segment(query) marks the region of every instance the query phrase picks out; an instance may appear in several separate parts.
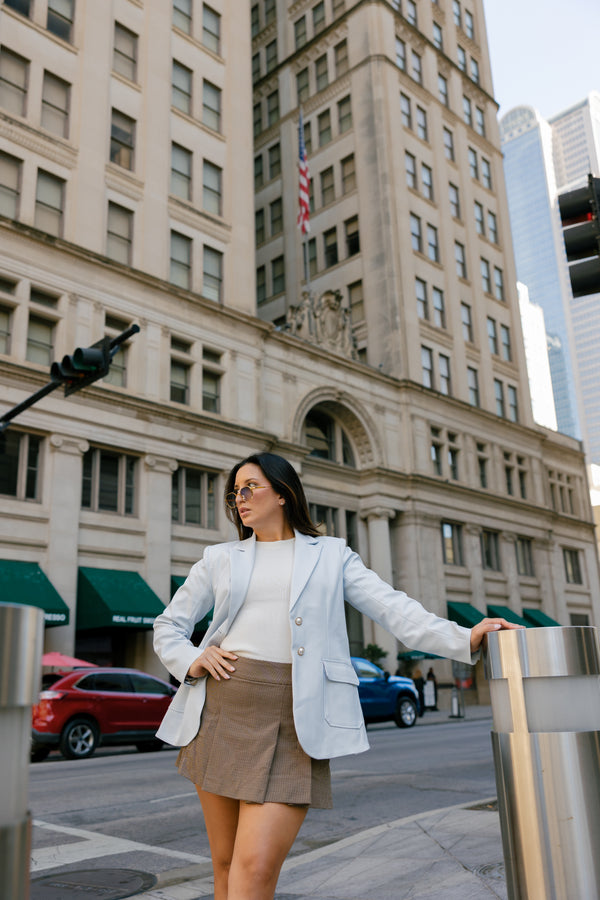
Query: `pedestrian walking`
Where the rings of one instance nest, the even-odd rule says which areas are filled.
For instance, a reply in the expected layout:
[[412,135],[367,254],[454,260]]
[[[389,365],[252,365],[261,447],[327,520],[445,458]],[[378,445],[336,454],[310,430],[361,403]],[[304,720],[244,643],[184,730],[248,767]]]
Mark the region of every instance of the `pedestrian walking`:
[[[291,464],[278,455],[258,452],[235,465],[227,478],[225,498],[227,514],[238,530],[239,540],[209,546],[155,624],[155,649],[163,664],[181,683],[157,734],[163,741],[181,747],[177,760],[178,771],[195,784],[202,807],[212,856],[216,900],[272,900],[280,870],[310,807],[331,808],[330,758],[367,750],[368,742],[358,695],[358,680],[351,663],[344,611],[344,600],[383,626],[409,647],[471,663],[487,631],[514,627],[503,619],[485,619],[470,630],[428,612],[420,603],[382,581],[341,539],[321,535],[310,517],[302,483]],[[189,640],[196,624],[214,607],[212,623],[198,648]]]

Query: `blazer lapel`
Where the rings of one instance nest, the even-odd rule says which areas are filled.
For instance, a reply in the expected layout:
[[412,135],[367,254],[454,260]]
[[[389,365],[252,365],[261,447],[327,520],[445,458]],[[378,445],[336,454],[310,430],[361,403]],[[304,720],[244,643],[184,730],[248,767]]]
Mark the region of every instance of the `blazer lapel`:
[[254,535],[247,539],[241,541],[230,550],[230,588],[229,611],[225,626],[225,633],[227,633],[245,598],[247,592],[254,563],[255,553],[255,539]]
[[295,535],[296,539],[290,597],[290,610],[294,607],[306,585],[316,565],[321,553],[322,545],[318,538],[302,534],[296,531]]

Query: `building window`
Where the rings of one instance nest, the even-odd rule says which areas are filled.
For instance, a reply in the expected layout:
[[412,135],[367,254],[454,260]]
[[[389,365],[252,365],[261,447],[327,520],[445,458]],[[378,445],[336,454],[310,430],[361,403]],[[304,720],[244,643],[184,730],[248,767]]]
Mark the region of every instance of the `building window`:
[[417,27],[417,12],[416,3],[412,0],[405,0],[405,16],[407,20],[412,26]]
[[453,0],[452,6],[453,10],[453,15],[454,23],[458,29],[462,27],[462,19],[461,6],[459,0]]
[[476,443],[477,456],[477,460],[479,480],[480,487],[484,489],[488,488],[488,479],[487,475],[488,461],[488,456],[487,445],[483,443]]
[[433,180],[433,175],[431,167],[422,162],[421,169],[422,193],[425,198],[431,201],[434,201]]
[[192,30],[192,0],[173,0],[173,26],[187,34],[191,34]]
[[264,7],[265,23],[265,27],[275,21],[276,21],[276,0],[265,0]]
[[35,210],[35,226],[41,230],[59,237],[63,235],[63,217],[65,180],[38,169]]
[[255,240],[257,245],[262,244],[265,240],[266,236],[265,223],[265,218],[264,209],[255,210]]
[[563,548],[563,555],[565,571],[566,581],[571,584],[583,584],[583,580],[579,557],[579,551],[575,549]]
[[217,529],[216,517],[218,476],[214,473],[189,467],[180,466],[172,475],[172,489],[171,518],[173,522],[190,525],[196,525],[204,528]]
[[337,264],[339,260],[338,251],[337,234],[337,230],[335,227],[324,232],[323,236],[324,244],[325,269],[331,267]]
[[4,5],[16,11],[22,15],[26,17],[30,17],[31,7],[31,0],[4,0]]
[[192,239],[175,231],[171,231],[170,238],[170,272],[169,279],[171,283],[185,289],[189,290],[191,286],[192,244]]
[[341,160],[342,188],[342,193],[346,194],[356,189],[355,159],[353,153]]
[[[120,345],[116,354],[112,357],[109,372],[104,376],[103,381],[112,385],[125,388],[127,384],[127,364],[129,353],[130,341]],[[105,318],[105,334],[111,337],[115,337],[129,327],[130,321],[124,320],[107,314]]]
[[81,507],[85,509],[113,512],[123,515],[133,515],[135,511],[135,487],[137,463],[136,457],[97,448],[91,448],[83,455]]
[[347,72],[349,67],[347,40],[341,40],[334,48],[334,61],[336,78],[340,77]]
[[175,196],[186,201],[191,201],[192,197],[192,161],[193,157],[192,152],[181,146],[175,143],[171,143],[171,168],[170,193]]
[[519,491],[521,499],[527,499],[527,472],[525,460],[523,456],[517,456],[517,470],[519,485]]
[[479,169],[477,153],[473,148],[469,147],[468,150],[468,160],[470,173],[471,177],[475,180],[479,180]]
[[10,155],[0,152],[0,215],[13,219],[17,219],[19,215],[20,186],[21,180],[21,171],[22,161]]
[[203,209],[209,213],[220,216],[222,213],[222,169],[207,160],[203,160]]
[[484,210],[482,205],[478,201],[474,201],[474,212],[475,224],[477,232],[480,236],[485,236],[485,231]]
[[26,115],[26,108],[29,61],[5,48],[1,48],[0,53],[0,105],[9,113],[23,117]]
[[459,219],[461,217],[459,188],[455,185],[449,182],[449,200],[451,211],[454,218]]
[[478,134],[484,137],[486,136],[485,115],[484,110],[479,107],[475,107],[475,129]]
[[403,127],[412,130],[413,125],[412,122],[412,111],[410,98],[401,92],[400,97],[401,119]]
[[208,299],[217,302],[222,302],[223,278],[223,253],[205,245],[203,249],[203,296]]
[[50,366],[54,356],[54,322],[34,315],[30,315],[28,325],[26,351],[26,359],[31,362],[44,366]]
[[280,116],[279,109],[279,93],[277,89],[267,96],[267,126],[270,126],[278,122]]
[[432,291],[433,323],[440,328],[446,328],[446,318],[445,309],[444,294],[442,290],[436,287],[433,287]]
[[310,122],[304,122],[304,129],[305,145],[308,157],[312,152],[312,131]]
[[221,132],[221,90],[206,80],[203,83],[203,100],[202,123],[209,128],[217,132]]
[[137,77],[137,52],[138,36],[134,33],[119,23],[115,23],[113,55],[113,70],[134,83]]
[[396,37],[396,43],[395,41],[396,51],[396,64],[402,71],[406,72],[406,45],[404,41],[398,37]]
[[115,164],[129,170],[133,170],[134,164],[135,120],[113,108],[111,122],[110,161]]
[[418,137],[424,141],[428,141],[428,132],[427,113],[422,107],[417,106],[416,110],[417,132]]
[[491,294],[491,285],[490,266],[489,261],[484,258],[480,258],[480,269],[481,277],[482,289],[484,293]]
[[419,278],[415,278],[415,290],[417,305],[417,311],[419,318],[425,320],[429,319],[429,314],[427,290],[427,286],[426,282]]
[[262,105],[261,101],[260,101],[253,105],[253,133],[255,137],[262,131]]
[[11,319],[12,311],[10,308],[0,306],[0,354],[7,355],[10,353]]
[[464,16],[464,24],[465,32],[470,39],[473,40],[475,39],[474,30],[474,23],[473,16],[471,12],[465,9]]
[[408,151],[405,151],[405,167],[407,186],[413,189],[417,189],[416,157]]
[[439,251],[439,246],[438,231],[436,227],[429,224],[427,224],[427,255],[430,260],[438,263],[440,258]]
[[173,107],[191,116],[192,108],[192,80],[193,74],[191,70],[177,61],[173,60],[172,69],[172,97],[171,102]]
[[481,545],[482,565],[484,569],[494,571],[501,571],[500,553],[499,544],[499,536],[498,532],[483,529],[481,533]]
[[317,407],[307,414],[304,425],[304,434],[305,440],[310,449],[311,456],[348,466],[355,467],[355,458],[351,443],[346,433],[337,420]]
[[467,272],[465,248],[464,245],[459,242],[455,242],[455,256],[456,272],[459,278],[467,279]]
[[41,123],[42,127],[49,131],[62,137],[68,137],[69,129],[69,108],[70,86],[67,82],[46,71],[44,75],[42,94]]
[[472,108],[471,100],[467,97],[463,95],[463,117],[465,122],[468,126],[472,126],[473,123]]
[[467,342],[473,343],[473,329],[471,308],[467,303],[461,302],[461,318],[463,339]]
[[489,316],[487,319],[487,326],[488,340],[490,352],[494,355],[498,355],[498,342],[496,321]]
[[190,382],[191,364],[175,359],[171,359],[170,370],[170,401],[186,405],[190,404]]
[[316,60],[315,65],[316,90],[320,91],[327,87],[328,83],[328,76],[327,55],[324,54]]
[[481,163],[482,183],[485,188],[492,190],[492,181],[491,166],[488,160],[483,157],[481,159]]
[[266,287],[266,269],[264,265],[257,267],[256,274],[256,281],[257,303],[260,304],[265,302],[267,298]]
[[462,527],[460,524],[448,522],[442,522],[441,527],[442,540],[443,560],[445,565],[452,565],[463,566],[462,536]]
[[317,246],[315,237],[308,240],[308,256],[309,276],[314,277],[317,272]]
[[281,173],[281,151],[280,144],[277,142],[270,147],[268,151],[269,178],[273,179]]
[[307,38],[306,17],[302,15],[294,24],[294,31],[295,49],[300,49],[306,42]]
[[432,435],[432,439],[430,448],[433,472],[436,476],[442,476],[443,472],[443,464],[442,459],[443,445],[439,440],[440,431],[437,429],[431,428]]
[[275,236],[283,231],[283,216],[282,199],[278,198],[269,204],[270,213],[270,228],[271,236]]
[[313,31],[315,35],[325,27],[325,4],[322,0],[312,8]]
[[511,422],[519,422],[518,396],[516,387],[509,385],[507,387],[508,411],[508,417]]
[[502,270],[497,267],[494,267],[494,295],[498,300],[503,301],[505,300],[503,274]]
[[338,109],[338,118],[339,134],[342,134],[351,129],[352,125],[352,119],[351,100],[349,96],[339,101],[337,105]]
[[37,500],[40,463],[40,457],[41,439],[34,435],[11,430],[0,433],[0,494],[13,497],[20,500]]
[[207,5],[203,3],[202,36],[202,44],[207,48],[216,54],[220,54],[220,44],[221,16]]
[[440,101],[444,106],[449,107],[449,100],[448,83],[447,78],[440,74],[438,74],[438,93]]
[[258,81],[261,75],[261,57],[260,52],[257,52],[252,55],[252,78],[253,84]]
[[471,79],[474,83],[479,84],[480,77],[479,68],[479,64],[477,60],[471,57],[470,62],[470,75]]
[[309,71],[307,67],[297,73],[296,78],[297,104],[300,105],[308,99],[309,95]]
[[[452,390],[450,366],[450,358],[443,354],[439,354],[438,362],[439,366],[439,389],[441,393],[451,397],[452,394]],[[450,450],[449,453],[449,459],[454,457],[452,455],[454,451]],[[457,474],[456,476],[451,476],[458,478]]]
[[268,43],[265,49],[266,69],[267,74],[271,72],[276,68],[278,59],[277,46],[277,41],[276,39]]
[[509,327],[505,325],[501,325],[500,328],[502,359],[510,362],[512,359],[512,353],[510,333]]
[[431,349],[422,345],[421,348],[422,385],[429,388],[434,388],[433,359],[433,353]]
[[280,256],[272,260],[271,265],[272,294],[275,296],[284,292],[285,290],[285,270],[284,257]]
[[476,369],[472,367],[467,367],[467,382],[469,398],[469,403],[474,406],[479,407],[480,405],[480,397],[478,379],[478,373]]
[[411,52],[411,76],[418,84],[422,84],[422,59],[420,55],[413,50]]
[[220,366],[221,362],[221,354],[205,349],[203,353],[202,384],[202,407],[204,411],[209,411],[215,413],[220,413],[220,396],[222,372],[211,367],[211,363]]
[[358,217],[354,216],[344,222],[346,249],[346,256],[350,257],[359,253],[360,251],[360,238]]
[[501,417],[505,417],[505,411],[504,388],[503,383],[498,379],[494,379],[494,391],[496,410],[496,414]]
[[411,241],[412,249],[417,252],[422,253],[423,249],[421,219],[411,212],[410,217],[410,221]]
[[493,243],[497,244],[498,240],[497,217],[492,211],[488,211],[488,234],[489,240]]
[[71,43],[74,14],[74,0],[48,0],[47,21],[47,30],[66,41]]
[[506,452],[504,453],[505,469],[506,493],[511,496],[514,495],[514,467],[512,464],[512,454]]
[[107,228],[107,246],[106,253],[109,258],[117,262],[127,265],[131,265],[131,260],[133,233],[133,212],[130,210],[110,201],[108,205]]
[[348,285],[348,290],[350,314],[351,324],[355,325],[365,320],[364,299],[362,280]]
[[443,49],[443,34],[441,26],[437,22],[433,22],[433,40],[434,46],[438,49]]
[[444,126],[443,131],[444,153],[446,158],[450,161],[455,161],[455,155],[453,135],[452,131]]
[[320,173],[321,199],[322,207],[327,205],[335,200],[334,173],[333,167],[329,167]]

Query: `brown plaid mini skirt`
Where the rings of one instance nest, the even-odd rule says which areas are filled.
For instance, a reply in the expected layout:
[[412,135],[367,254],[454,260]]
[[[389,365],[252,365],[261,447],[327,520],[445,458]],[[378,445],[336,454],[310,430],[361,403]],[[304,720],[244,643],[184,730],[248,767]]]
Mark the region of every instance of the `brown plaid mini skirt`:
[[239,657],[234,663],[235,671],[230,679],[216,680],[208,676],[206,697],[200,728],[195,738],[179,752],[176,763],[179,773],[207,792],[255,803],[274,802],[323,808],[332,808],[329,760],[315,760],[308,756],[300,746],[294,726],[291,675],[291,664]]

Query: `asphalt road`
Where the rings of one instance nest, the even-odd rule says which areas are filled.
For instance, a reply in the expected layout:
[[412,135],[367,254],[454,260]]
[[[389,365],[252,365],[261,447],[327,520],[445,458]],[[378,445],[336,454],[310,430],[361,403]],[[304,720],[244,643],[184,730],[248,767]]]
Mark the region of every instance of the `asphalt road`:
[[[54,757],[30,767],[30,808],[34,820],[32,880],[48,873],[62,873],[76,869],[126,867],[156,874],[169,869],[207,863],[209,851],[200,808],[193,786],[175,772],[176,751],[165,749],[158,753],[140,754],[135,751],[101,751],[90,760],[69,761]],[[332,761],[334,810],[310,810],[292,853],[305,852],[376,825],[416,813],[496,796],[490,737],[491,721],[456,720],[402,731],[391,724],[369,726],[370,752]]]

